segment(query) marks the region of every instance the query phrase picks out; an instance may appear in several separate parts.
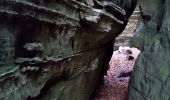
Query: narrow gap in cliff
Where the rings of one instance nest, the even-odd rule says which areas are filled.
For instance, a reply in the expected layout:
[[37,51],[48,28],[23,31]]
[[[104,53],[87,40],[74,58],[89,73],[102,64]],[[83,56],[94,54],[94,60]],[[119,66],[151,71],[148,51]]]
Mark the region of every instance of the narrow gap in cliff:
[[92,100],[124,100],[126,99],[126,95],[128,88],[128,83],[130,78],[131,72],[132,74],[134,64],[137,57],[140,52],[137,48],[131,47],[129,42],[132,37],[134,36],[134,32],[136,28],[140,13],[139,11],[139,7],[137,6],[135,10],[129,19],[129,21],[125,29],[116,39],[114,45],[114,51],[111,59],[109,63],[110,67],[108,71],[106,76],[104,76],[104,85],[101,86],[100,89],[98,89],[94,96]]

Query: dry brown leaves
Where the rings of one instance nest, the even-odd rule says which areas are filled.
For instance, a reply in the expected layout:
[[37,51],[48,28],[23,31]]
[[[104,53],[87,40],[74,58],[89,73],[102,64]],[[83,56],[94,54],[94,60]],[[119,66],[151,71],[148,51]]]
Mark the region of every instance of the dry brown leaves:
[[[135,60],[123,60],[122,61],[121,56],[125,56],[119,53],[114,52],[114,53],[109,64],[110,64],[110,68],[107,73],[108,75],[104,77],[105,81],[104,80],[104,85],[102,85],[100,89],[99,88],[96,94],[95,94],[96,96],[91,100],[124,100],[126,98],[126,94],[128,87],[128,83],[130,78],[128,77],[124,77],[118,78],[118,76],[119,76],[121,72],[128,72],[133,70],[133,67]],[[138,54],[141,52],[139,50],[135,48],[131,48],[132,52],[132,54],[135,58],[136,59]]]

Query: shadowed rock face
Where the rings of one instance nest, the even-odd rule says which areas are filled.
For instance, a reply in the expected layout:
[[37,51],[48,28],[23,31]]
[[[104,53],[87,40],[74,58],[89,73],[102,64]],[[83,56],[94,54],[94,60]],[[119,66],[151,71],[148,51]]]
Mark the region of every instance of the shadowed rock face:
[[[143,23],[142,27],[137,31],[135,36],[132,40],[132,45],[137,47],[144,51],[139,55],[134,68],[130,82],[128,95],[129,95],[128,99],[131,100],[170,100],[170,16],[170,0],[141,0],[139,4],[141,7],[141,9],[143,16],[140,22],[141,23]],[[145,18],[149,16],[149,19]],[[154,5],[155,6],[150,6],[150,5]]]
[[[103,76],[107,70],[106,66],[109,61],[112,54],[112,42],[117,35],[122,32],[127,22],[127,19],[135,7],[136,2],[132,0],[128,0],[128,2],[121,2],[114,4],[111,2],[103,2],[88,0],[86,1],[80,0],[80,2],[73,0],[5,0],[1,0],[0,3],[0,99],[7,100],[57,100],[88,100],[89,97],[98,85],[102,82]],[[125,11],[128,9],[132,9],[127,12]]]

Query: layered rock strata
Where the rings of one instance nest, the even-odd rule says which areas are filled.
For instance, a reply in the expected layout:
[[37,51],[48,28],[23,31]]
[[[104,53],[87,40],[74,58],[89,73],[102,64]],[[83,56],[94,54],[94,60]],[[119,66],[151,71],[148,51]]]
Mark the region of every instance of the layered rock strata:
[[5,0],[1,0],[0,3],[0,99],[7,100],[88,100],[89,97],[98,85],[102,82],[103,76],[106,72],[107,68],[106,66],[110,59],[113,51],[112,47],[112,43],[114,39],[124,28],[127,22],[127,19],[130,12],[127,13],[123,8],[133,9],[135,4],[133,0],[129,0],[127,5],[126,3],[120,7],[110,2],[99,2],[101,1],[94,2],[94,5],[87,5],[90,3],[84,3],[73,0]]

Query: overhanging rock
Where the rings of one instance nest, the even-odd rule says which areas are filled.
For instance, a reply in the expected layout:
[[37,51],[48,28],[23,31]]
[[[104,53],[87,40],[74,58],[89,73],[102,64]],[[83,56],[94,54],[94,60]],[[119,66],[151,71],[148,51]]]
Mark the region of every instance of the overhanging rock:
[[[112,52],[112,40],[122,31],[125,26],[127,19],[126,13],[123,9],[112,3],[105,4],[103,8],[99,9],[95,8],[73,0],[33,0],[1,0],[0,3],[0,71],[0,99],[9,100],[43,99],[52,100],[87,100],[96,87],[99,85],[103,76],[101,73],[105,72],[107,68],[102,67],[107,63]],[[109,11],[117,11],[115,13]]]

